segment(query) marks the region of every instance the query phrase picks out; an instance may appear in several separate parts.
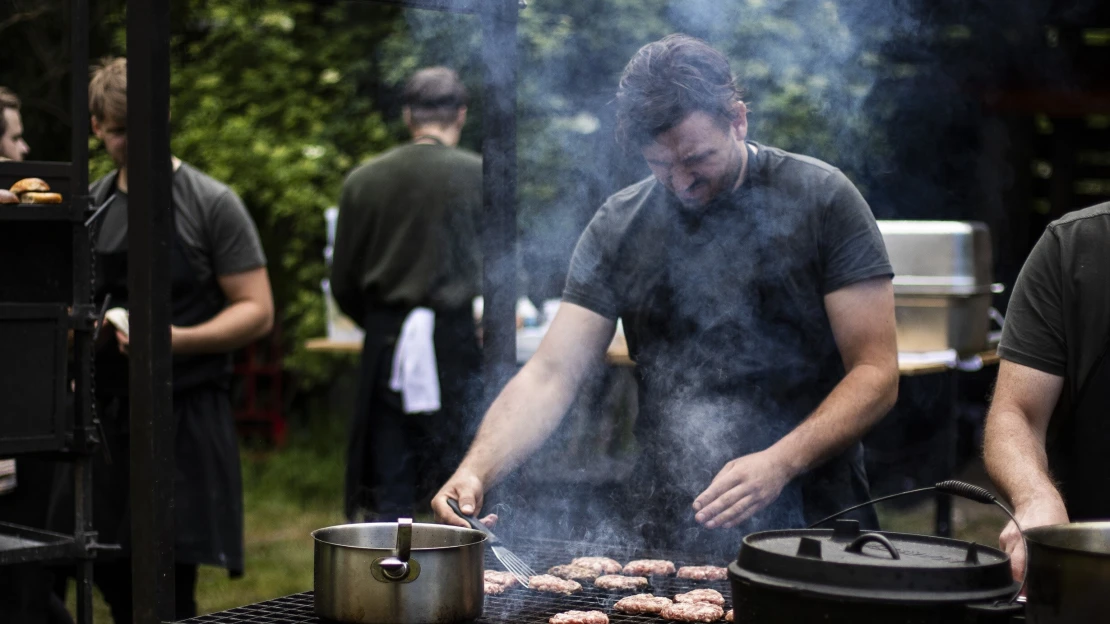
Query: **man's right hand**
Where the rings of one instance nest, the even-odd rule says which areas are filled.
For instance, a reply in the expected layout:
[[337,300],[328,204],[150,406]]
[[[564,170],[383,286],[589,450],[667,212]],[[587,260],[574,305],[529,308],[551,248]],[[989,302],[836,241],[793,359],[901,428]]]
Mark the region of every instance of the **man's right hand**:
[[[1040,526],[1067,523],[1069,519],[1061,499],[1057,496],[1044,497],[1015,511],[1015,515],[1024,530]],[[1011,570],[1013,578],[1018,581],[1022,580],[1027,555],[1021,533],[1012,521],[1006,525],[999,538],[1000,547],[1011,557]]]
[[[458,502],[460,510],[465,514],[474,516],[481,510],[484,494],[484,486],[479,476],[461,467],[447,482],[433,498],[432,505],[437,521],[445,524],[469,528],[469,524],[455,513],[447,503],[447,499],[453,499]],[[497,521],[497,514],[491,514],[479,520],[488,527],[492,527]]]

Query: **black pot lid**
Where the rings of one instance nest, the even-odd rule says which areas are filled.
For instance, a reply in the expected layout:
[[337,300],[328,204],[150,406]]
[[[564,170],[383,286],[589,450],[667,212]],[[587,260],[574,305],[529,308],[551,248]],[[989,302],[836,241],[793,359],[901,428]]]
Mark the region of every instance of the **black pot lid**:
[[1006,598],[1016,590],[1017,584],[1012,580],[1008,555],[996,549],[964,541],[929,536],[886,532],[861,532],[857,521],[841,520],[831,529],[804,529],[756,532],[744,537],[736,562],[729,566],[730,575],[751,584],[855,600],[878,600],[908,604],[933,604],[978,602]]

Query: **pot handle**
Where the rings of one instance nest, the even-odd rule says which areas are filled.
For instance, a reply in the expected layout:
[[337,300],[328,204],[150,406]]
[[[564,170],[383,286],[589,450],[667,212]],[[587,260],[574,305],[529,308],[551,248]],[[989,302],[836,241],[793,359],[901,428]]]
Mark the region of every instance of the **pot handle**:
[[900,554],[892,543],[883,535],[876,533],[865,533],[854,540],[845,550],[845,552],[862,554],[862,549],[865,544],[871,542],[877,542],[884,546],[895,561],[900,559]]
[[398,518],[396,542],[390,557],[375,561],[376,565],[380,567],[383,575],[391,581],[402,581],[409,575],[410,565],[412,526],[412,518]]

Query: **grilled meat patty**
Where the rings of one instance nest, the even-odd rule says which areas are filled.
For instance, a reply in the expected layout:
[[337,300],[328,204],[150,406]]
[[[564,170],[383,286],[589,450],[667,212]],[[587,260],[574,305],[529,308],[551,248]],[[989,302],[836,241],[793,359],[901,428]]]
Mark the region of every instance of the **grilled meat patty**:
[[639,577],[616,575],[606,575],[598,577],[594,582],[594,585],[599,588],[607,590],[627,591],[642,590],[648,586],[648,579],[644,577]]
[[579,565],[570,564],[568,565],[556,565],[548,570],[548,574],[569,580],[584,581],[593,581],[600,576],[600,572],[593,568]]
[[492,583],[504,586],[507,588],[516,585],[518,582],[517,578],[511,573],[506,571],[486,570],[484,572],[484,580],[488,583]]
[[614,606],[614,610],[620,613],[631,614],[658,614],[666,607],[674,603],[668,598],[664,597],[657,597],[651,594],[638,594],[620,599]]
[[622,569],[621,564],[615,560],[605,557],[578,557],[571,561],[570,565],[587,567],[596,570],[600,575],[605,574],[619,574]]
[[628,576],[670,575],[675,573],[675,567],[672,561],[653,559],[644,559],[642,560],[635,560],[630,562],[624,566],[621,573]]
[[725,620],[728,622],[733,622],[734,620],[734,611],[733,609],[729,609],[725,614]]
[[723,606],[725,602],[724,598],[721,593],[713,589],[696,589],[689,592],[675,595],[675,603],[706,603],[719,606]]
[[687,622],[714,622],[722,618],[724,614],[722,607],[713,604],[700,602],[692,603],[674,603],[664,608],[659,615],[668,620]]
[[715,566],[682,566],[677,571],[677,577],[680,578],[699,581],[728,580],[727,568]]
[[563,579],[547,574],[530,577],[529,582],[529,588],[537,591],[567,595],[581,591],[583,587],[577,582]]
[[549,620],[549,624],[609,624],[608,616],[603,612],[594,610],[588,611],[581,611],[573,610],[554,615]]
[[488,581],[484,581],[484,591],[485,595],[499,595],[505,592],[508,588],[508,586]]

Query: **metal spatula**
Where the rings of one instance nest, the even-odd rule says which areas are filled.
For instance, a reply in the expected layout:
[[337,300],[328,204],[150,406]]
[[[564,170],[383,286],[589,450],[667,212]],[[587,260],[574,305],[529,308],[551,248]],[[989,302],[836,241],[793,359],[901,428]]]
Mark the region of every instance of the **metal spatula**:
[[487,541],[495,557],[525,588],[529,588],[529,579],[537,574],[526,563],[505,547],[492,531],[474,517],[464,514],[459,507],[456,500],[448,498],[447,503],[457,515],[468,522],[473,528],[482,532],[487,536]]

